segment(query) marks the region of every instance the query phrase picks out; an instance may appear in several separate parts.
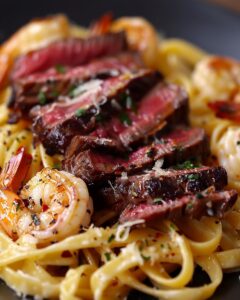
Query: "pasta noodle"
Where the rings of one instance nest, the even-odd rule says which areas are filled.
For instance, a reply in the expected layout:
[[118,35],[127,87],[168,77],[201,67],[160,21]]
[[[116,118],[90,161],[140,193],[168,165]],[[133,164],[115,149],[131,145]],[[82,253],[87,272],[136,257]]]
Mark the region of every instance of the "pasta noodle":
[[[233,209],[227,213],[223,220],[205,217],[200,220],[185,219],[175,224],[169,221],[158,221],[145,227],[131,223],[109,227],[101,226],[114,216],[112,211],[105,211],[95,215],[93,219],[95,224],[84,231],[54,244],[41,248],[37,247],[36,240],[31,236],[25,235],[15,242],[0,231],[0,278],[20,295],[29,294],[39,298],[58,298],[62,300],[93,299],[97,300],[114,299],[124,299],[132,288],[158,298],[175,300],[188,299],[205,299],[211,296],[222,281],[223,271],[240,267],[240,203],[239,199]],[[189,94],[191,110],[190,117],[192,125],[205,128],[211,139],[211,149],[221,165],[227,169],[229,176],[229,184],[240,191],[240,148],[236,145],[240,137],[240,127],[234,122],[217,118],[206,104],[217,97],[226,98],[238,83],[225,69],[220,75],[207,67],[211,57],[199,48],[183,40],[158,38],[153,27],[144,20],[125,18],[117,21],[113,25],[114,30],[123,28],[130,32],[136,33],[136,28],[141,31],[139,35],[144,45],[140,50],[144,52],[144,47],[149,44],[152,51],[145,52],[145,60],[163,73],[169,81],[177,83],[185,87]],[[86,29],[70,24],[66,17],[60,15],[40,21],[35,21],[24,27],[0,48],[0,59],[7,61],[7,69],[1,67],[0,76],[5,76],[11,66],[12,60],[18,55],[43,46],[51,41],[70,36],[84,37],[89,33]],[[26,121],[21,121],[14,125],[8,124],[8,113],[7,102],[10,95],[10,89],[4,86],[0,93],[0,168],[4,165],[20,146],[24,146],[33,158],[27,179],[31,178],[44,167],[54,168],[61,163],[62,157],[58,155],[48,156],[42,144],[34,145],[32,134]],[[195,287],[189,287],[197,264],[209,275],[210,283]],[[239,78],[239,66],[234,66],[232,72]],[[141,33],[146,27],[149,34],[145,36]],[[152,285],[144,283],[147,277]],[[66,271],[62,274],[57,272],[62,269]]]

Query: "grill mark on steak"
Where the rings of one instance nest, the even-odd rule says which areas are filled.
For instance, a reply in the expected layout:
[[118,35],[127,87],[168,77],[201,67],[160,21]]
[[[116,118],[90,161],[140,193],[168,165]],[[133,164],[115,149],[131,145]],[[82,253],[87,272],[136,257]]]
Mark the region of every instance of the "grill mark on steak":
[[225,212],[233,206],[237,199],[238,193],[234,190],[225,191],[215,192],[205,194],[201,194],[200,198],[198,194],[196,195],[186,195],[180,198],[172,200],[161,201],[161,204],[145,203],[141,203],[136,205],[130,204],[124,209],[120,216],[119,220],[120,222],[133,221],[138,219],[142,219],[146,221],[151,221],[155,219],[167,219],[176,220],[177,218],[187,216],[193,218],[199,218],[204,215],[207,216],[222,218]]
[[217,190],[221,190],[227,183],[227,174],[225,169],[221,167],[211,167],[201,166],[203,167],[193,169],[183,170],[166,169],[166,170],[161,169],[158,171],[151,171],[146,174],[136,175],[130,176],[126,178],[119,177],[115,181],[109,182],[109,186],[101,188],[98,192],[107,205],[113,206],[117,211],[121,211],[129,203],[139,203],[144,201],[151,203],[155,198],[172,199],[183,196],[184,194],[195,193],[205,190],[210,186],[214,186]]
[[39,100],[38,97],[40,92],[44,93],[45,99],[44,105],[51,102],[60,96],[69,95],[72,91],[74,87],[90,79],[115,77],[128,71],[134,71],[144,66],[138,54],[131,52],[125,52],[113,57],[106,57],[95,60],[86,65],[67,69],[63,73],[59,73],[54,67],[43,73],[36,73],[17,80],[13,83],[13,88],[15,91],[15,99],[9,104],[16,110],[20,109],[23,113],[27,113],[32,107],[39,104]]
[[15,62],[11,76],[13,80],[38,72],[46,70],[58,64],[69,66],[78,66],[87,63],[91,60],[99,57],[116,54],[127,49],[126,38],[124,32],[120,32],[116,33],[107,33],[103,35],[93,36],[86,39],[74,38],[70,38],[54,42],[43,48],[31,52],[19,57]]
[[[85,84],[89,86],[79,96],[73,99],[68,99],[61,103],[60,102],[47,105],[43,107],[35,107],[31,113],[34,119],[33,128],[35,134],[44,145],[50,154],[57,152],[63,153],[66,147],[69,143],[72,137],[78,134],[86,135],[95,128],[97,123],[97,117],[101,114],[109,115],[114,111],[119,110],[112,104],[118,102],[122,94],[128,90],[131,97],[136,98],[143,94],[159,80],[160,76],[158,72],[144,69],[131,73],[128,72],[119,76],[105,80],[92,80]],[[76,116],[76,112],[80,109],[83,113]],[[81,85],[80,88],[84,89],[85,85]]]
[[109,140],[105,139],[99,139],[100,145],[93,144],[91,149],[83,151],[84,145],[82,142],[81,136],[75,136],[72,141],[65,154],[65,158],[63,162],[63,169],[83,179],[86,183],[90,184],[109,179],[115,176],[120,176],[122,172],[127,172],[127,174],[132,174],[142,169],[146,169],[153,166],[154,162],[160,159],[164,158],[164,165],[167,166],[184,161],[190,158],[199,158],[206,157],[209,152],[209,147],[207,138],[203,129],[197,128],[188,129],[182,128],[176,128],[174,131],[167,135],[163,136],[159,142],[142,147],[135,151],[129,154],[128,158],[125,159],[118,155],[107,154],[104,152],[96,151],[95,147],[102,148],[109,147]]

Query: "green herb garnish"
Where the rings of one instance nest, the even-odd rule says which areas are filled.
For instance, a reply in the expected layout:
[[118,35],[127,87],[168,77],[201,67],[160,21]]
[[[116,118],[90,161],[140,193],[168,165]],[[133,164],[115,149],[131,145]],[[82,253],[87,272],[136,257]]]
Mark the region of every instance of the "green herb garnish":
[[158,197],[160,198],[156,198],[153,200],[153,204],[157,204],[155,205],[162,204],[164,202],[162,198]]
[[97,114],[95,118],[97,123],[98,121],[100,123],[104,121],[104,118],[102,114],[100,113],[98,114]]
[[119,116],[120,121],[125,125],[130,125],[132,124],[132,120],[131,120],[126,112],[121,112]]
[[141,257],[146,261],[149,261],[151,257],[149,256],[145,256],[145,255],[141,253]]
[[39,226],[41,222],[40,221],[39,217],[35,214],[32,214],[31,217],[35,226]]
[[108,243],[110,243],[115,239],[115,235],[113,234],[111,234],[108,239]]
[[170,223],[170,228],[172,231],[176,231],[177,228],[176,227],[173,223]]
[[120,98],[120,102],[122,106],[128,110],[131,110],[136,113],[137,111],[137,107],[136,103],[133,99],[129,94],[130,93],[126,92],[122,94],[121,94]]
[[82,116],[86,113],[86,109],[78,109],[75,114],[77,117],[81,117]]
[[66,68],[62,65],[61,64],[57,64],[55,67],[56,71],[61,74],[64,74],[66,72]]
[[197,199],[203,199],[204,197],[201,193],[197,193],[196,196]]
[[111,253],[107,252],[103,254],[105,255],[107,261],[110,261],[111,259]]
[[55,90],[53,90],[50,94],[51,97],[55,98],[59,96],[59,92]]
[[61,168],[61,163],[59,162],[55,163],[54,162],[53,168],[56,169],[60,170]]
[[180,170],[187,169],[191,169],[199,167],[199,164],[193,162],[189,160],[186,161],[180,164],[178,164],[173,168],[176,169]]
[[72,84],[69,89],[68,91],[68,95],[71,97],[72,97],[76,96],[74,95],[74,91],[77,87],[77,85],[76,84]]
[[39,102],[39,104],[42,105],[46,104],[47,100],[47,98],[44,92],[42,91],[41,90],[38,94],[38,97],[37,95]]
[[187,178],[190,180],[196,180],[200,177],[199,176],[198,174],[191,174],[187,175]]
[[188,209],[192,209],[193,207],[193,203],[191,202],[189,202],[186,207]]

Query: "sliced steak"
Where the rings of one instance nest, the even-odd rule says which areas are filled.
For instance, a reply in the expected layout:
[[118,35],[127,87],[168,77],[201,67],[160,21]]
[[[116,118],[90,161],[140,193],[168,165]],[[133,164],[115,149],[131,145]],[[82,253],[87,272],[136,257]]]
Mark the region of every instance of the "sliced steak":
[[157,171],[152,171],[145,174],[130,176],[125,178],[121,176],[114,181],[108,183],[110,185],[99,190],[99,193],[107,204],[114,207],[118,211],[123,209],[129,203],[137,204],[144,201],[150,203],[156,198],[171,199],[183,196],[184,194],[200,192],[211,186],[215,186],[216,190],[220,190],[227,185],[227,174],[225,169],[221,167],[209,167],[203,166],[203,167],[191,169],[183,170],[165,169],[167,170],[160,169]]
[[168,200],[150,204],[151,203],[141,203],[136,205],[132,204],[128,205],[121,214],[119,220],[120,222],[133,221],[140,219],[142,219],[146,221],[150,221],[156,219],[170,219],[174,220],[180,217],[188,216],[194,218],[199,218],[204,215],[206,216],[223,217],[224,213],[233,206],[237,199],[238,193],[234,190],[230,190],[228,191],[223,191],[215,192],[204,194],[188,195],[172,200],[168,199]]
[[68,99],[64,101],[47,105],[43,107],[35,107],[32,111],[32,115],[35,119],[33,125],[34,132],[47,149],[48,153],[63,152],[73,136],[79,134],[86,135],[95,128],[100,114],[104,114],[110,116],[112,112],[121,109],[120,101],[122,96],[127,90],[132,97],[137,99],[159,81],[160,76],[158,72],[143,69],[132,73],[128,72],[119,76],[103,80],[95,79],[79,86],[77,92],[79,95],[72,99]]
[[92,149],[82,151],[84,145],[80,136],[75,136],[66,152],[64,161],[63,162],[63,169],[82,179],[89,184],[121,175],[122,172],[127,172],[127,174],[132,174],[142,169],[152,167],[157,160],[164,158],[165,167],[191,158],[199,158],[206,157],[209,152],[208,140],[203,129],[197,128],[186,129],[182,128],[178,128],[169,134],[162,137],[158,143],[153,143],[150,145],[142,147],[135,151],[129,154],[128,158],[121,158],[120,156],[107,154],[93,148],[99,147],[98,148],[110,147],[108,139],[99,139],[99,144],[92,145]]
[[125,149],[130,149],[128,148],[140,141],[147,141],[148,137],[152,136],[164,127],[165,125],[172,126],[177,123],[188,124],[188,98],[186,93],[179,87],[173,84],[169,84],[161,82],[140,101],[136,111],[130,110],[122,114],[117,117],[113,117],[110,121],[101,124],[91,135],[100,138],[112,139],[116,145],[120,145]]
[[43,105],[56,99],[59,95],[61,96],[74,94],[74,87],[90,79],[97,78],[105,78],[119,76],[119,75],[128,71],[135,71],[144,65],[139,57],[136,53],[126,52],[113,57],[107,57],[95,60],[86,65],[68,69],[63,67],[53,68],[43,73],[35,73],[15,81],[13,85],[15,92],[15,100],[11,104],[15,110],[18,109],[25,113],[29,111],[33,106],[39,104]]
[[43,48],[31,52],[18,58],[15,62],[11,76],[13,80],[38,72],[46,70],[58,64],[69,66],[78,66],[87,63],[91,60],[99,57],[116,54],[127,49],[125,34],[122,31],[117,33],[108,33],[104,35],[94,36],[84,39],[71,38],[54,42]]

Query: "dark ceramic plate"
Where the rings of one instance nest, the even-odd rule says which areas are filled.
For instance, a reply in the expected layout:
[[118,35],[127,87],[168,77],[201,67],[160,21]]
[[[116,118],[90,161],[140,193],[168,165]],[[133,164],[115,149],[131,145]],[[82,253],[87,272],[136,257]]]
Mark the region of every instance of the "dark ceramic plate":
[[[0,41],[4,40],[18,28],[24,24],[32,18],[39,17],[59,12],[65,13],[74,21],[84,25],[88,25],[90,21],[97,18],[106,11],[112,11],[115,16],[130,15],[140,15],[148,19],[163,33],[167,36],[184,38],[200,46],[210,52],[219,54],[223,54],[240,59],[240,40],[239,36],[240,22],[240,15],[235,14],[222,8],[207,4],[203,1],[191,0],[109,0],[102,1],[98,0],[91,0],[83,1],[79,0],[51,1],[47,0],[31,1],[1,0],[0,7]],[[226,274],[222,283],[212,299],[237,300],[240,296],[240,273]],[[19,299],[4,283],[0,283],[0,300],[15,300]],[[149,300],[154,298],[144,295],[137,292],[133,292],[128,299],[135,300]],[[203,276],[199,272],[196,275],[198,281]]]

